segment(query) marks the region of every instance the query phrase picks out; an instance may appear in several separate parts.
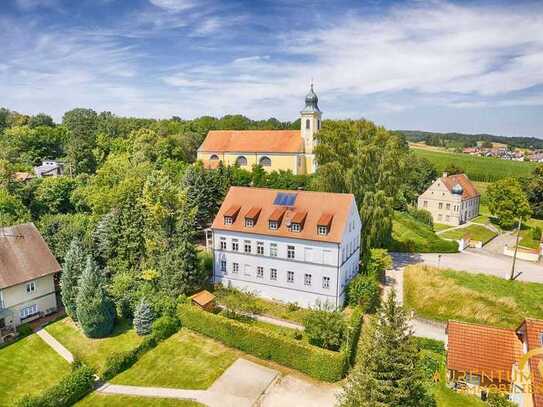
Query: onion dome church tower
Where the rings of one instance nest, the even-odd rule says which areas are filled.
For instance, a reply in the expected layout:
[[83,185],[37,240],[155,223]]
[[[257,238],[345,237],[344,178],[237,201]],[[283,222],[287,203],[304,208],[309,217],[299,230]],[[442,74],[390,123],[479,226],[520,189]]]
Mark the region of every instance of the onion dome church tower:
[[304,143],[304,152],[307,154],[313,154],[313,148],[315,145],[314,134],[320,130],[322,113],[318,106],[318,98],[314,90],[313,82],[311,83],[309,92],[305,98],[305,106],[301,113],[301,133]]

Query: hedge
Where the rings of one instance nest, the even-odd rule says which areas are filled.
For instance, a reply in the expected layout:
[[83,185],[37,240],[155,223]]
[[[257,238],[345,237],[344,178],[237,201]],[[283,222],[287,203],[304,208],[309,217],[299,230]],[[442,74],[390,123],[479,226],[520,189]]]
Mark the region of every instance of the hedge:
[[262,359],[271,360],[285,366],[293,368],[320,380],[332,382],[340,380],[344,375],[347,364],[346,352],[334,352],[319,348],[297,340],[276,333],[266,329],[246,324],[218,315],[204,311],[194,306],[186,304],[180,304],[178,308],[179,317],[183,326],[220,341],[227,345],[256,356]]
[[71,406],[81,399],[86,395],[92,391],[94,384],[94,370],[87,366],[83,365],[74,370],[68,375],[62,379],[59,383],[48,389],[38,396],[26,396],[17,402],[17,407],[58,407]]
[[349,329],[347,338],[345,346],[342,350],[346,356],[346,360],[347,364],[344,368],[347,370],[354,365],[356,359],[358,344],[361,332],[363,321],[364,314],[361,307],[355,307],[350,320],[349,325]]
[[106,380],[110,380],[117,375],[131,367],[138,361],[141,356],[158,345],[161,341],[166,339],[178,331],[180,327],[179,320],[168,316],[164,316],[154,321],[152,328],[152,334],[148,336],[136,347],[130,351],[114,353],[109,357],[101,374],[102,379]]

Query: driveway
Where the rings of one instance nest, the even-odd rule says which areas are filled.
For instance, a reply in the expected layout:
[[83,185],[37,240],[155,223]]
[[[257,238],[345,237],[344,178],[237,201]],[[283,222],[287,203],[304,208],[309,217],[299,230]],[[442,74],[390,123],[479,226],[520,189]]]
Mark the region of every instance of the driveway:
[[292,375],[288,375],[283,377],[271,386],[256,405],[262,407],[292,406],[293,407],[312,407],[316,406],[323,407],[334,407],[337,403],[337,394],[340,390],[339,386],[327,383],[309,381]]
[[[444,254],[430,253],[392,253],[395,268],[400,268],[410,264],[415,264],[420,263],[442,268],[447,268],[474,273],[480,273],[508,279],[510,275],[512,263],[512,258],[504,255],[491,253],[484,250],[469,249],[461,253]],[[529,262],[517,259],[515,270],[516,274],[521,273],[517,279],[521,281],[543,283],[543,268],[542,264]]]

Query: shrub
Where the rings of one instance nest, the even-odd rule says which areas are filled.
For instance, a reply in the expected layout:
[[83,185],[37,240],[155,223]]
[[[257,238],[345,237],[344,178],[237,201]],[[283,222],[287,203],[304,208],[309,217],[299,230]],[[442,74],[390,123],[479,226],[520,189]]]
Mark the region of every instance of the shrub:
[[152,325],[154,319],[154,315],[152,310],[149,304],[142,298],[136,309],[134,316],[133,323],[136,333],[140,336],[148,335],[151,331]]
[[152,333],[155,338],[160,341],[166,339],[177,332],[181,325],[179,320],[170,316],[162,316],[153,322],[152,329]]
[[289,302],[287,305],[287,310],[290,312],[295,312],[299,310],[300,308],[300,306],[295,302]]
[[154,336],[148,336],[136,347],[130,351],[114,353],[108,358],[101,374],[102,379],[106,380],[110,380],[117,375],[134,365],[140,357],[148,351],[156,347],[159,342]]
[[418,349],[421,350],[426,350],[445,355],[445,349],[444,342],[437,340],[428,338],[420,337],[413,337]]
[[415,207],[412,207],[408,209],[409,216],[410,215],[416,220],[431,227],[433,227],[433,218],[431,213],[427,210],[423,209],[419,209]]
[[540,241],[542,236],[542,230],[539,226],[535,226],[532,230],[532,239],[536,241]]
[[442,354],[436,353],[429,350],[422,350],[419,354],[419,360],[418,364],[421,371],[423,375],[425,380],[430,383],[433,382],[434,376],[436,372],[440,372],[443,365],[445,361],[445,356]]
[[355,307],[350,319],[348,330],[347,338],[345,342],[344,352],[345,352],[349,366],[353,366],[355,362],[357,353],[358,345],[362,327],[364,314],[363,315],[363,310],[359,307]]
[[517,405],[518,404],[512,402],[507,399],[505,395],[498,392],[489,392],[487,396],[487,398],[486,403],[491,407],[516,407]]
[[276,333],[268,330],[229,319],[223,316],[209,313],[190,305],[180,304],[178,310],[183,326],[218,340],[226,344],[266,360],[270,360],[301,371],[319,380],[332,381],[340,380],[343,376],[345,365],[345,356],[343,352],[332,352],[312,346],[303,342]]
[[342,346],[346,333],[346,325],[342,313],[338,311],[331,311],[324,309],[316,309],[304,318],[305,333],[310,343],[316,346],[330,350],[337,351]]
[[372,274],[376,276],[380,281],[384,281],[385,270],[392,268],[393,262],[391,257],[386,249],[371,249],[370,254],[365,266],[365,274]]
[[353,306],[360,306],[366,312],[373,313],[378,308],[380,301],[380,288],[378,282],[373,274],[369,275],[362,275],[360,274],[351,280],[348,286],[347,291],[348,303]]
[[29,335],[33,333],[33,331],[30,325],[26,323],[17,327],[17,331],[20,337],[24,337]]
[[92,391],[94,382],[94,371],[89,367],[84,365],[73,371],[62,379],[59,383],[48,389],[38,396],[26,396],[16,403],[18,407],[58,407],[71,406],[81,399],[87,394]]
[[249,291],[244,291],[232,289],[224,289],[226,293],[221,299],[221,302],[225,307],[230,318],[237,318],[241,315],[254,314],[262,314],[262,306],[258,303],[256,295]]

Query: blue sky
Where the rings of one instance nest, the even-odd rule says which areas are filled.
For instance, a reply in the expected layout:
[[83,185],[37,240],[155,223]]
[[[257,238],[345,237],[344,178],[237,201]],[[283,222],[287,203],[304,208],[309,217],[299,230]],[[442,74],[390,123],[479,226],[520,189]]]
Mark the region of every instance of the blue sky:
[[0,12],[0,105],[26,113],[46,112],[59,121],[63,112],[75,107],[89,107],[129,116],[190,118],[205,114],[242,113],[254,119],[274,117],[284,120],[296,120],[312,77],[326,118],[367,118],[392,129],[417,129],[433,131],[487,132],[502,135],[543,137],[543,1],[383,1],[199,0],[3,0]]

